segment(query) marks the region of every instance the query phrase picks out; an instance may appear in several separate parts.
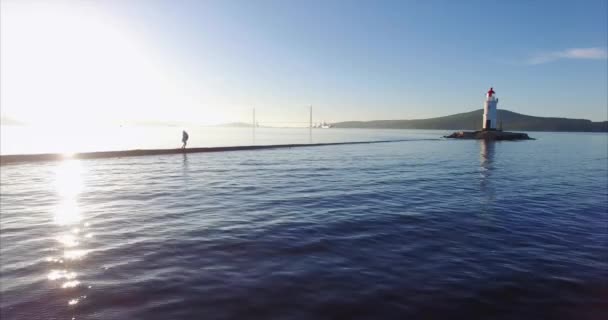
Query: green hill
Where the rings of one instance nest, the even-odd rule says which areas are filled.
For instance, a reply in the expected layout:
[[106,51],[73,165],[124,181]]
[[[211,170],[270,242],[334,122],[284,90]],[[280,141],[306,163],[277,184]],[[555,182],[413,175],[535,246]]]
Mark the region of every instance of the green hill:
[[[351,121],[334,123],[334,127],[339,128],[367,128],[390,129],[426,129],[449,130],[475,130],[480,129],[482,121],[483,109],[436,118],[412,120],[387,120],[365,121]],[[608,132],[608,121],[598,122],[594,122],[584,119],[577,119],[546,117],[538,117],[521,114],[502,109],[498,109],[498,121],[502,122],[503,130],[550,131],[583,132]]]

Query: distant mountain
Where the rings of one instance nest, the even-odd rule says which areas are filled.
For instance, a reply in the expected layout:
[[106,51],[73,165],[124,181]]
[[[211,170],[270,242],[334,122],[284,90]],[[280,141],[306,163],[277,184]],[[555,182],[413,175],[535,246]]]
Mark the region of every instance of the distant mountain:
[[[449,130],[475,130],[481,127],[483,113],[483,109],[436,118],[412,120],[387,120],[365,121],[355,121],[339,122],[334,124],[334,128],[367,128],[390,129],[426,129]],[[583,132],[608,132],[608,121],[598,122],[594,122],[584,119],[577,119],[546,117],[538,117],[521,114],[499,108],[497,118],[499,123],[502,121],[503,130],[550,131]]]

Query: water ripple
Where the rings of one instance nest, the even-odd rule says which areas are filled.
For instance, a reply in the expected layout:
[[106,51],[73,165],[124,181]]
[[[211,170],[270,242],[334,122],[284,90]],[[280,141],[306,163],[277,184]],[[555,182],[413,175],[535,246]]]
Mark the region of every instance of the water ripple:
[[[1,319],[187,319],[205,317],[216,319],[403,319],[489,318],[494,319],[601,319],[606,313],[608,268],[606,218],[608,214],[608,169],[605,136],[577,135],[557,141],[550,134],[531,143],[485,145],[479,142],[411,141],[400,143],[197,155],[85,160],[79,162],[24,164],[1,169]],[[583,142],[596,148],[580,148]]]

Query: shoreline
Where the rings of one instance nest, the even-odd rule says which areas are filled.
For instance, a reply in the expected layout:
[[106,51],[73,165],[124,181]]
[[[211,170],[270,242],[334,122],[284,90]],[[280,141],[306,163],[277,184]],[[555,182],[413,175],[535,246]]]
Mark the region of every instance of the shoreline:
[[183,154],[196,153],[219,152],[242,151],[295,148],[346,145],[367,144],[432,140],[442,140],[440,139],[400,139],[396,140],[359,141],[351,142],[316,143],[308,144],[290,144],[268,145],[226,146],[228,147],[209,147],[189,148],[183,149],[179,148],[173,149],[138,149],[128,150],[108,151],[88,152],[76,153],[69,156],[61,153],[27,154],[7,155],[0,155],[0,165],[46,161],[57,161],[67,159],[93,159],[112,158],[131,157],[160,155]]

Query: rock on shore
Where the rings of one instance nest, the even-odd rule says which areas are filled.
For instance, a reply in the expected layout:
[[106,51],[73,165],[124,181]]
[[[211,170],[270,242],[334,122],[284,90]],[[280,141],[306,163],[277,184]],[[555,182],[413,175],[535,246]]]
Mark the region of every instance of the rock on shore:
[[497,131],[460,131],[459,132],[455,132],[448,136],[444,136],[445,138],[464,139],[472,139],[495,140],[534,140],[525,133],[524,133]]

